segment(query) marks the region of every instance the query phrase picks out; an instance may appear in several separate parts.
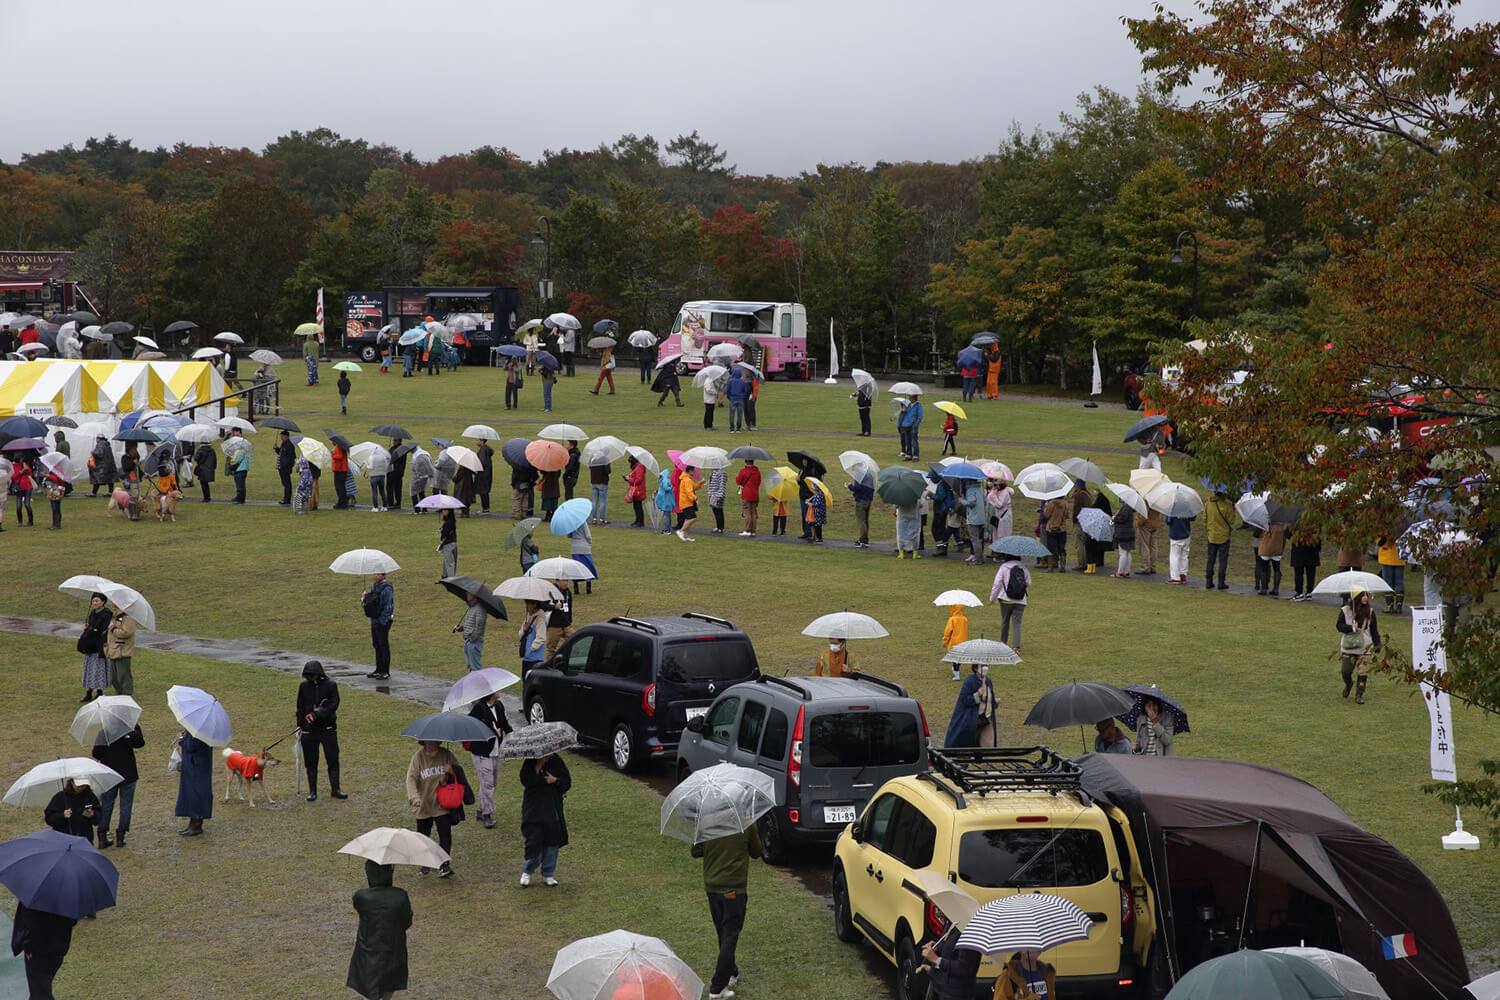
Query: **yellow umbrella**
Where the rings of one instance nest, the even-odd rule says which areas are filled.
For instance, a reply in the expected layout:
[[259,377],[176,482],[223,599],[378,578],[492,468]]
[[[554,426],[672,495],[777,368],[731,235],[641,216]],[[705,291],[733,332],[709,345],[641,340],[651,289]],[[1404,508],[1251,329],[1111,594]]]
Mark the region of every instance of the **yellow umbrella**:
[[795,501],[798,497],[798,490],[795,479],[783,479],[768,488],[766,492],[772,499],[782,501]]
[[301,324],[294,330],[293,335],[301,337],[314,337],[323,332],[323,328],[319,324],[310,322]]
[[943,411],[951,414],[961,419],[967,419],[967,415],[965,411],[959,404],[949,401],[939,401],[934,404],[936,408]]
[[331,454],[328,448],[318,441],[309,437],[304,437],[297,445],[298,451],[306,460],[322,469],[327,469],[331,464]]
[[820,480],[814,477],[807,477],[806,483],[814,487],[822,493],[825,499],[826,504],[831,505],[833,498],[831,493],[827,486]]

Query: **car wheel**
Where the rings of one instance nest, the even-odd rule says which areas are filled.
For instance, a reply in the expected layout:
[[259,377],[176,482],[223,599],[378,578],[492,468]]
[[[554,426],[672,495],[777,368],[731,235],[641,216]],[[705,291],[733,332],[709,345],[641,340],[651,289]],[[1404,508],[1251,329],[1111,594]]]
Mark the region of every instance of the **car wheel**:
[[765,863],[778,866],[786,865],[787,859],[788,845],[773,811],[761,816],[757,823],[762,849],[762,857]]
[[611,737],[610,748],[611,761],[619,772],[629,772],[636,766],[638,754],[635,735],[628,725],[621,723],[616,726]]
[[840,941],[851,943],[859,940],[859,935],[852,921],[846,876],[841,867],[835,869],[832,888],[832,906],[834,930],[836,936]]
[[675,365],[675,373],[680,377],[689,374],[689,368],[684,362],[677,362]]
[[897,968],[897,1000],[924,1000],[928,995],[929,978],[916,972],[921,964],[915,945],[908,933],[902,932],[897,943],[895,953]]
[[367,363],[374,363],[378,358],[379,354],[376,348],[370,345],[366,345],[361,348],[359,354],[361,360]]
[[692,774],[692,770],[685,760],[679,760],[677,768],[677,782],[680,783]]
[[539,697],[532,699],[527,710],[527,719],[530,724],[539,724],[547,721],[544,701]]

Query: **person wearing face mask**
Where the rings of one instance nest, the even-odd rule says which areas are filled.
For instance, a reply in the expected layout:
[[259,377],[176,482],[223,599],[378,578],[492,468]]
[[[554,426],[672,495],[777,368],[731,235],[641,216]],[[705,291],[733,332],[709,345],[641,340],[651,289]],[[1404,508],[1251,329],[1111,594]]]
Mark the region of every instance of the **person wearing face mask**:
[[819,654],[815,667],[815,676],[828,676],[833,677],[850,676],[856,671],[852,659],[852,655],[847,648],[846,641],[841,638],[829,638],[828,648]]
[[965,678],[959,691],[944,742],[946,747],[996,746],[995,712],[996,698],[993,683],[988,676],[988,665],[971,665],[971,674]]

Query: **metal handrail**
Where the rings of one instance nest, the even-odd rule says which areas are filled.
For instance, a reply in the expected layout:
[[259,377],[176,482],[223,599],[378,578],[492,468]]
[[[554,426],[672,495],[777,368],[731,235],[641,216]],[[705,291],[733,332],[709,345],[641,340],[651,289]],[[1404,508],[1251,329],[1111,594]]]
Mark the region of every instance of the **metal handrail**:
[[260,381],[256,381],[248,386],[242,385],[238,379],[232,380],[236,386],[235,391],[175,409],[174,414],[186,413],[195,420],[196,409],[218,404],[219,411],[218,415],[221,420],[225,415],[226,401],[244,397],[250,400],[250,413],[247,419],[254,424],[254,393],[273,388],[276,401],[273,409],[279,413],[279,392],[280,376]]

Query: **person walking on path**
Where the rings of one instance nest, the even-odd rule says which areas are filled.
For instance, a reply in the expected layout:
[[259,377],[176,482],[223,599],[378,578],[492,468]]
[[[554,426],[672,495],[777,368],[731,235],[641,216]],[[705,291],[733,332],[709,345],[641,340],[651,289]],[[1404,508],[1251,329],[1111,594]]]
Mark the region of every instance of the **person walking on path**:
[[1156,574],[1157,536],[1162,524],[1161,512],[1149,506],[1146,515],[1137,514],[1135,520],[1137,539],[1137,557],[1143,568],[1133,570],[1136,575],[1152,575]]
[[691,857],[702,858],[704,887],[718,945],[717,960],[709,984],[710,999],[734,997],[733,987],[738,983],[739,969],[736,960],[737,944],[745,922],[748,898],[749,861],[762,858],[762,846],[756,825],[752,823],[742,832],[711,839],[691,845]]
[[1335,625],[1340,634],[1339,649],[1343,685],[1343,697],[1347,698],[1357,679],[1356,704],[1363,705],[1369,671],[1381,646],[1381,637],[1369,593],[1357,585],[1351,590],[1348,598],[1339,610]]
[[814,488],[810,492],[806,502],[805,528],[811,531],[811,536],[803,535],[804,539],[814,544],[823,545],[823,530],[826,523],[827,509],[825,497],[820,489]]
[[1316,533],[1308,529],[1298,529],[1293,533],[1290,560],[1294,577],[1294,594],[1289,600],[1300,602],[1310,600],[1320,560],[1322,544]]
[[193,474],[200,486],[202,497],[202,502],[211,502],[211,485],[215,478],[218,463],[217,452],[209,442],[199,443],[193,454]]
[[631,527],[640,528],[645,527],[645,518],[643,504],[647,497],[646,488],[646,467],[632,455],[628,457],[628,472],[624,478],[626,485],[625,500],[632,505],[634,517]]
[[699,482],[696,469],[692,466],[686,466],[677,482],[677,503],[678,525],[676,533],[681,541],[697,541],[688,534],[698,515],[697,500],[697,487]]
[[395,602],[393,585],[386,579],[386,573],[373,573],[372,586],[362,593],[361,601],[365,614],[370,620],[371,640],[375,655],[375,670],[365,676],[376,679],[389,679],[391,659],[389,635],[394,615]]
[[337,713],[340,700],[337,685],[328,677],[320,660],[310,660],[305,663],[296,699],[296,734],[304,756],[308,788],[307,802],[317,801],[317,771],[320,747],[325,758],[331,797],[342,800],[349,796],[341,790],[340,779],[339,746],[337,735]]
[[178,736],[177,743],[181,758],[178,785],[178,794],[174,813],[176,817],[188,819],[188,825],[178,832],[181,836],[202,836],[204,821],[212,816],[212,799],[213,755],[211,746],[183,730]]
[[369,477],[371,492],[371,510],[377,512],[387,511],[387,478],[391,465],[391,460],[387,451],[382,449],[373,452],[366,460],[365,469]]
[[278,442],[272,449],[276,457],[276,466],[283,489],[283,498],[279,503],[283,506],[291,506],[294,488],[292,475],[298,457],[295,446],[290,440],[289,431],[281,430]]
[[750,395],[750,381],[742,377],[738,368],[732,369],[726,391],[729,407],[730,433],[737,433],[744,429],[745,404]]
[[1167,584],[1184,584],[1187,578],[1186,573],[1189,564],[1193,517],[1167,517],[1165,521],[1169,537],[1169,572]]
[[117,611],[112,617],[106,630],[103,653],[108,662],[110,684],[117,695],[132,695],[134,690],[133,684],[132,661],[137,625],[127,614]]
[[920,443],[919,434],[923,413],[923,408],[917,395],[909,395],[907,403],[901,412],[897,422],[901,443],[901,459],[916,460],[920,459]]
[[[963,605],[959,604],[950,605],[950,615],[945,625],[941,643],[945,650],[951,650],[954,645],[968,640],[969,634],[969,622],[964,612]],[[952,680],[960,681],[960,669],[958,663],[952,663]]]
[[857,533],[854,548],[869,548],[869,516],[874,496],[874,488],[871,478],[867,477],[852,480],[845,485],[851,492],[854,505]]
[[601,352],[599,366],[599,371],[595,387],[590,391],[594,395],[599,395],[601,385],[607,381],[609,386],[609,395],[615,395],[615,385],[613,379],[613,371],[616,365],[613,355],[614,349],[606,346]]
[[88,702],[101,695],[110,682],[110,668],[105,652],[112,616],[106,607],[106,599],[103,594],[95,593],[90,597],[90,609],[76,646],[77,651],[83,655],[81,678],[84,695],[80,700],[80,704]]
[[299,515],[307,513],[310,507],[314,483],[311,464],[306,458],[298,458],[296,466],[297,474],[297,483],[292,505],[294,514]]
[[413,913],[408,894],[393,885],[394,866],[366,859],[365,868],[368,887],[354,892],[352,905],[360,919],[345,985],[367,1000],[391,1000],[394,992],[408,989],[408,964],[406,934],[413,922]]
[[1117,555],[1117,569],[1113,576],[1118,579],[1131,576],[1132,556],[1136,541],[1136,513],[1129,505],[1122,502],[1120,509],[1114,514],[1112,539]]
[[477,799],[478,818],[487,830],[495,826],[495,806],[494,795],[499,769],[499,747],[505,736],[513,731],[497,692],[475,702],[468,714],[488,727],[495,734],[491,739],[481,742],[470,742],[469,748],[479,780]]
[[580,476],[581,454],[576,441],[569,440],[567,444],[568,461],[562,472],[562,481],[565,493],[564,500],[573,500],[576,486]]
[[540,874],[544,884],[550,887],[559,884],[555,876],[559,850],[569,842],[564,809],[564,799],[571,786],[571,776],[563,760],[554,753],[535,760],[522,760],[518,779],[524,788],[521,809],[521,831],[524,843],[523,869],[519,883],[522,887],[530,886],[532,874]]
[[871,421],[870,417],[873,400],[875,384],[872,380],[856,387],[856,391],[850,394],[850,398],[855,400],[860,421],[860,430],[857,436],[867,437],[871,435]]
[[115,458],[107,436],[98,435],[88,458],[89,478],[92,490],[91,496],[97,496],[101,485],[105,488],[106,494],[112,493],[118,472]]
[[[1218,590],[1228,590],[1226,579],[1231,533],[1239,519],[1233,503],[1223,490],[1216,490],[1205,504],[1204,516],[1208,546],[1205,570],[1205,589],[1213,589],[1216,563],[1218,579]],[[1259,579],[1256,586],[1259,592]]]
[[1028,601],[1028,594],[1031,583],[1030,573],[1020,558],[1008,557],[997,569],[989,597],[990,603],[1000,603],[1002,614],[1000,641],[1011,646],[1014,651],[1020,653],[1022,620]]
[[1141,715],[1137,724],[1137,737],[1134,748],[1136,754],[1147,756],[1174,757],[1176,752],[1173,746],[1174,725],[1171,713],[1162,713],[1160,702],[1152,697],[1144,697],[1142,701]]
[[[145,741],[140,725],[136,725],[128,732],[108,743],[97,743],[90,752],[93,758],[121,775],[122,781],[101,793],[98,822],[97,843],[102,850],[116,844],[121,847],[126,846],[126,836],[131,826],[134,796],[139,776],[135,750],[144,747]],[[114,841],[110,836],[109,830],[117,800],[120,810]]]
[[941,430],[944,437],[944,443],[939,456],[957,455],[956,441],[958,430],[957,419],[954,414],[948,413]]
[[[405,778],[405,784],[409,807],[414,817],[417,833],[431,837],[435,828],[439,846],[451,855],[452,847],[451,829],[453,817],[449,809],[438,802],[437,791],[440,786],[458,780],[458,763],[455,757],[440,741],[420,741],[419,746],[411,758]],[[453,873],[451,863],[444,861],[439,871],[439,877],[449,877]]]
[[347,415],[347,398],[352,388],[352,383],[348,376],[347,371],[341,371],[336,386],[339,396],[341,415]]
[[1282,576],[1281,563],[1285,549],[1286,535],[1285,524],[1271,524],[1261,535],[1257,545],[1257,569],[1263,569],[1263,573],[1257,581],[1257,593],[1266,596],[1277,597]]
[[995,713],[996,699],[994,686],[988,675],[988,665],[974,664],[968,677],[964,678],[958,694],[944,742],[944,747],[976,747],[996,745]]
[[704,405],[703,428],[707,430],[713,430],[715,410],[719,400],[719,395],[718,383],[714,381],[708,381],[703,384],[702,391],[702,400]]
[[52,984],[71,946],[71,935],[77,919],[30,908],[18,901],[13,922],[11,941],[12,954],[22,956],[29,997],[33,1000],[49,1000],[53,997]]
[[657,406],[663,406],[669,393],[673,396],[676,406],[681,407],[685,405],[680,399],[680,383],[675,368],[675,363],[668,363],[660,369],[650,387],[650,391],[660,393]]
[[465,593],[465,600],[468,606],[461,622],[453,627],[452,632],[463,636],[465,662],[468,672],[474,672],[482,669],[482,657],[488,614],[472,593]]
[[612,467],[609,463],[590,465],[590,483],[592,507],[590,524],[608,524],[607,513],[608,494]]

